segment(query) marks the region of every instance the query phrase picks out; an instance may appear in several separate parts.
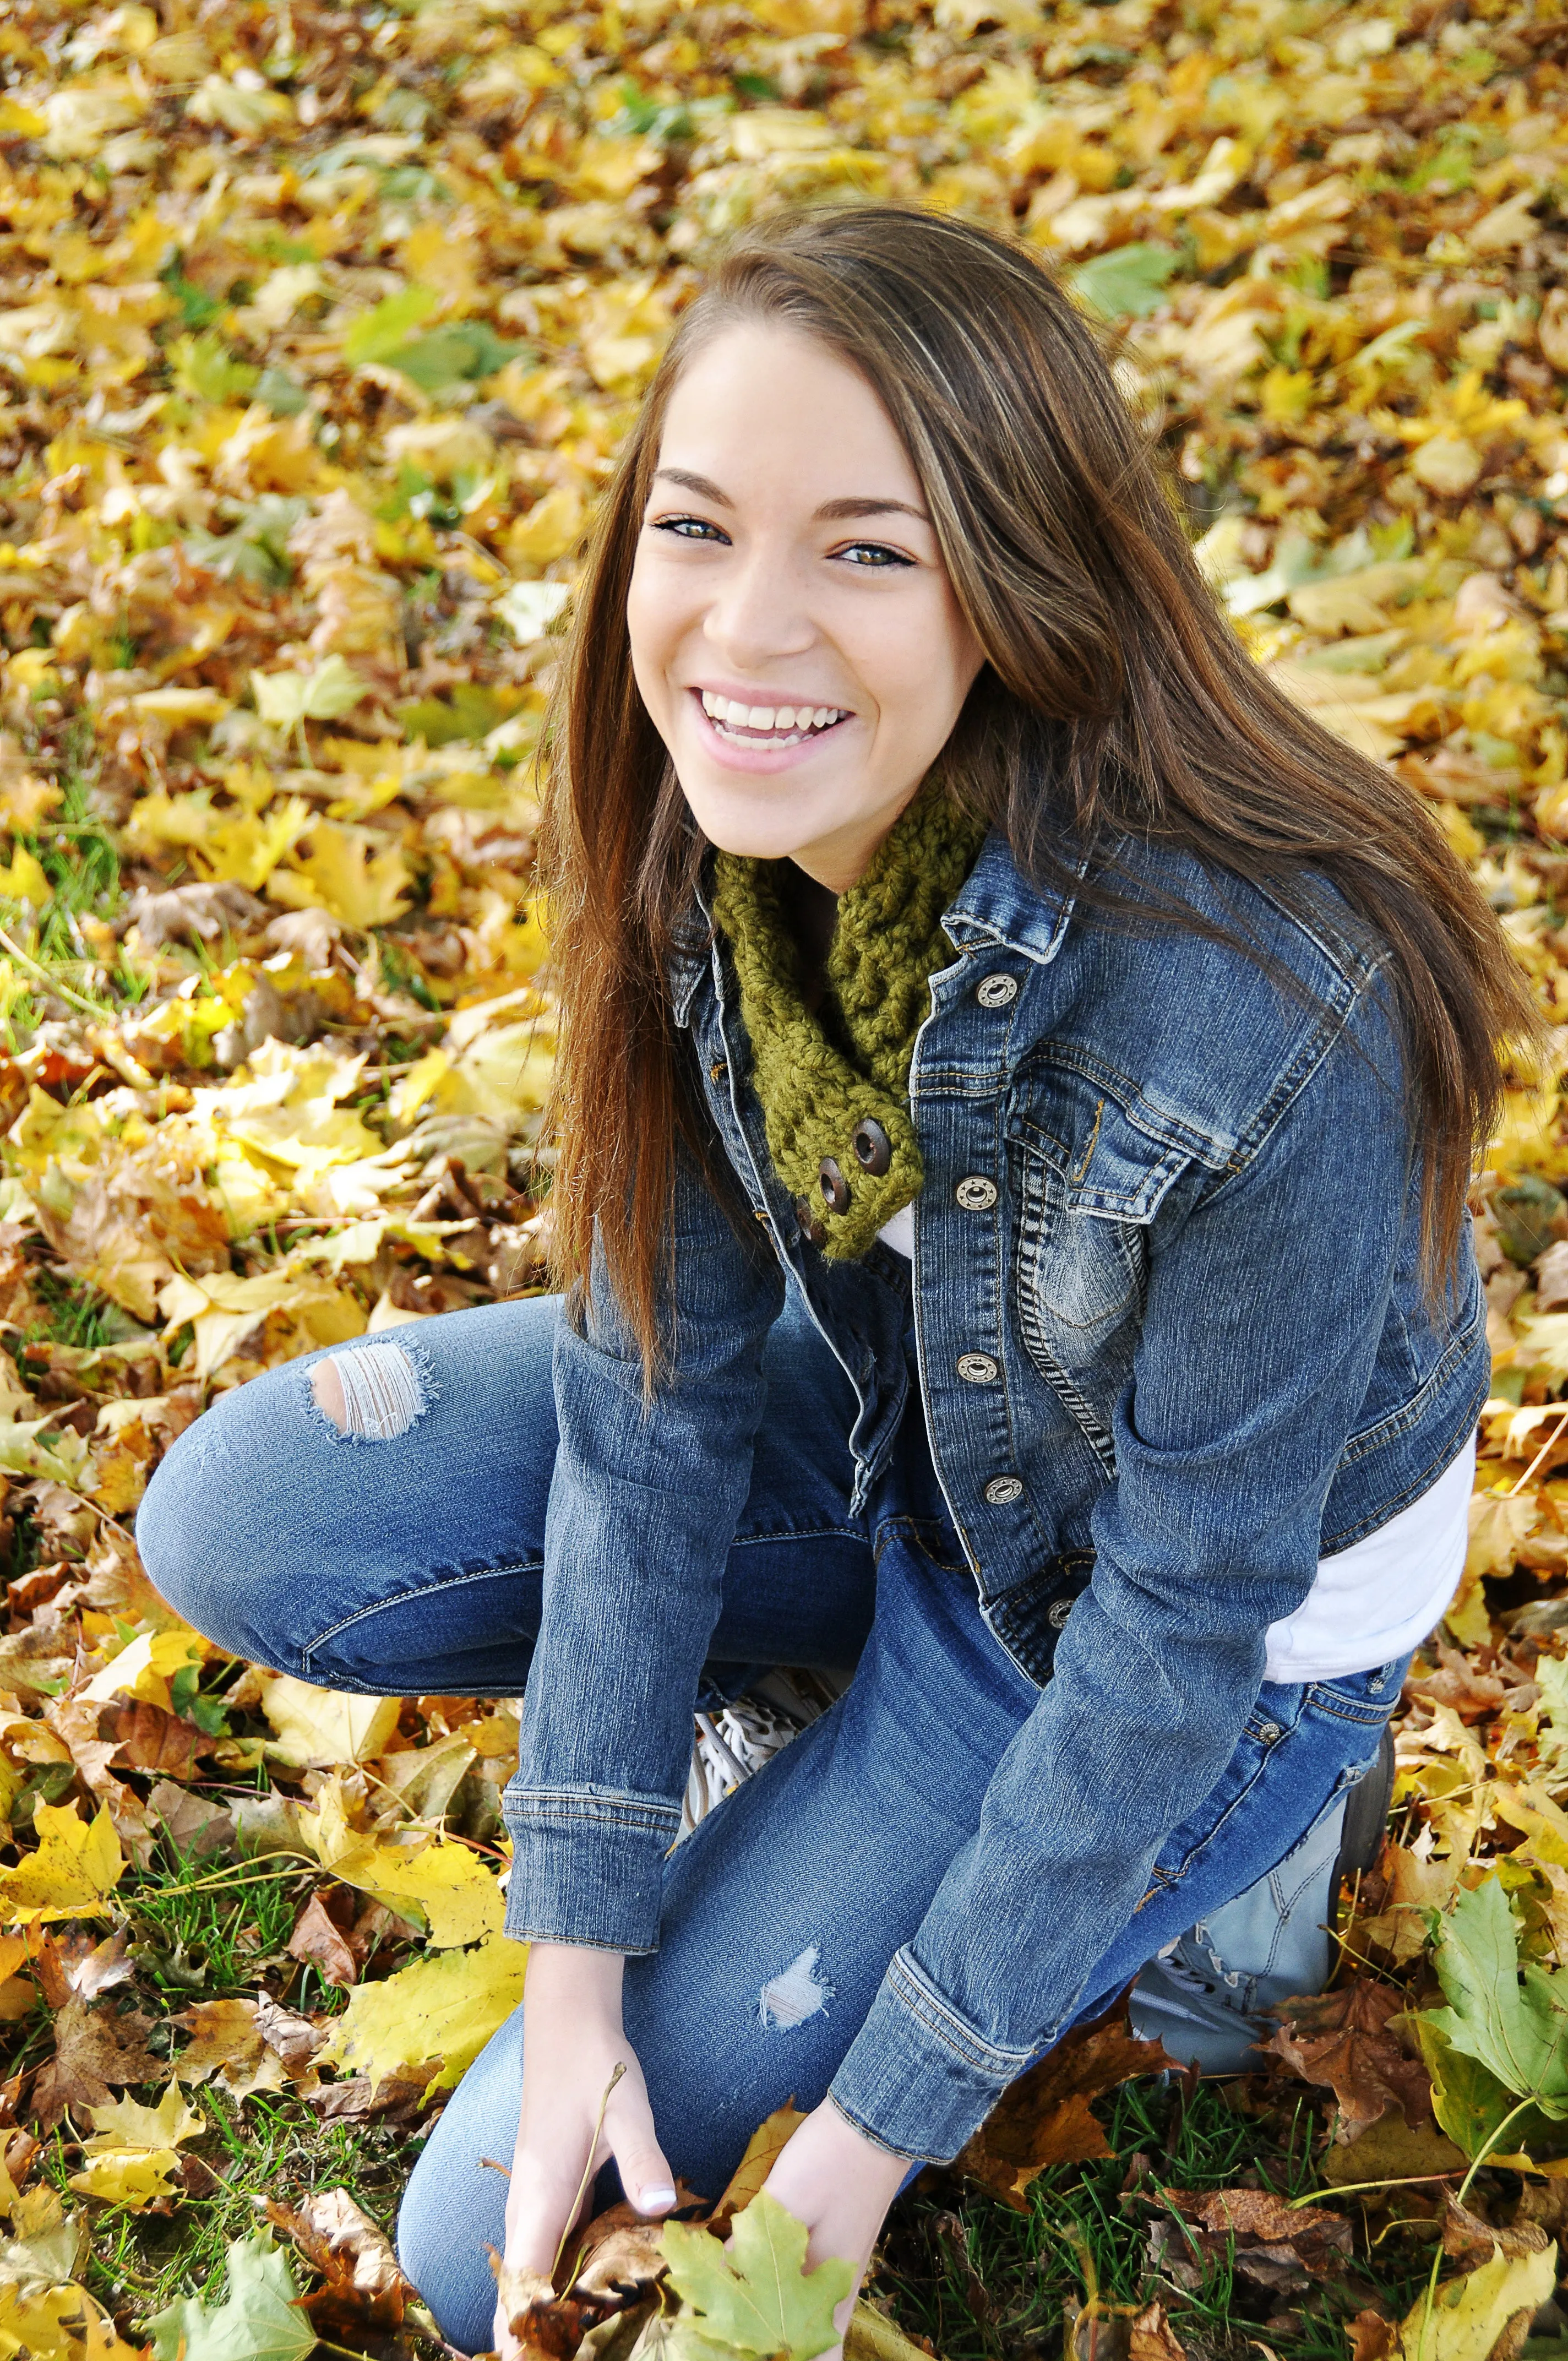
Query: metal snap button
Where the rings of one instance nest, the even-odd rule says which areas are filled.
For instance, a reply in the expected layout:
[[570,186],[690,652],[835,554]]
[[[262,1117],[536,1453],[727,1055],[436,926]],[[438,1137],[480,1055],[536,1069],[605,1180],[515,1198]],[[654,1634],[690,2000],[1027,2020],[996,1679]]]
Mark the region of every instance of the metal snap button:
[[1272,1745],[1285,1734],[1282,1726],[1273,1721],[1266,1721],[1260,1726],[1257,1734],[1261,1741],[1266,1745]]
[[1047,1610],[1047,1620],[1049,1627],[1058,1633],[1065,1628],[1072,1610],[1073,1600],[1064,1599],[1054,1602]]
[[850,1210],[851,1200],[850,1188],[837,1161],[831,1158],[824,1158],[819,1168],[819,1181],[822,1194],[829,1209],[841,1216]]
[[985,1176],[970,1175],[960,1180],[955,1188],[955,1199],[965,1210],[989,1210],[997,1202],[999,1191],[995,1183]]
[[826,1243],[828,1233],[825,1225],[807,1199],[804,1196],[794,1200],[794,1211],[803,1234],[809,1243],[818,1247]]
[[977,987],[975,996],[980,1005],[988,1008],[1006,1006],[1015,998],[1019,988],[1016,980],[1007,974],[993,974],[983,979]]
[[957,1362],[958,1374],[966,1381],[976,1384],[987,1384],[994,1381],[1000,1373],[999,1364],[992,1356],[980,1352],[968,1352],[959,1356]]
[[987,1504],[994,1506],[1010,1505],[1023,1495],[1024,1484],[1014,1476],[1000,1476],[989,1480],[983,1488],[983,1497]]
[[884,1128],[875,1119],[867,1117],[858,1122],[851,1135],[851,1148],[861,1168],[872,1177],[880,1177],[888,1171],[892,1159],[892,1146]]

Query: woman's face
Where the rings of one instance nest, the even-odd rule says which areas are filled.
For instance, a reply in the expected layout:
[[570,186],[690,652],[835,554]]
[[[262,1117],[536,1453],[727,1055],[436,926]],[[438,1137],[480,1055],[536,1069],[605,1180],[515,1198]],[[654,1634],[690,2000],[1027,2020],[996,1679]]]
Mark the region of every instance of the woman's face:
[[670,401],[627,602],[635,680],[700,828],[730,852],[770,858],[787,856],[835,893],[854,884],[949,735],[983,657],[953,595],[911,463],[882,403],[864,379],[813,338],[790,328],[747,323],[723,330],[684,368]]

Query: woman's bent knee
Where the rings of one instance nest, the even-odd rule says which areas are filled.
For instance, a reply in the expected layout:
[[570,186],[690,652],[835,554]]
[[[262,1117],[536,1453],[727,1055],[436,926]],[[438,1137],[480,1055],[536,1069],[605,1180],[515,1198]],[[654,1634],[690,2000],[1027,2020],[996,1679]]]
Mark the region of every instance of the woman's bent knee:
[[299,1372],[280,1370],[224,1396],[177,1439],[154,1473],[136,1519],[136,1539],[146,1571],[157,1590],[178,1613],[225,1651],[283,1670],[299,1669],[292,1608],[301,1607],[310,1569],[288,1538],[297,1521],[299,1470],[269,1413],[265,1393],[285,1377],[299,1384]]

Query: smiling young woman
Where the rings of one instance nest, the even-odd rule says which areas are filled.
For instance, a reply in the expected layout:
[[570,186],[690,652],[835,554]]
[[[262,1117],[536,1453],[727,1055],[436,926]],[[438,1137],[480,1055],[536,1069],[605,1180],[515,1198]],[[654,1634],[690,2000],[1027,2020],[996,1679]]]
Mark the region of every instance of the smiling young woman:
[[[792,2096],[806,2112],[769,2184],[828,2252],[862,2263],[911,2165],[954,2155],[1018,2072],[1130,1982],[1179,2055],[1235,2063],[1267,2002],[1321,1978],[1348,1798],[1377,1763],[1406,1664],[1457,1579],[1486,1346],[1464,1192],[1499,1093],[1498,1043],[1535,1024],[1496,923],[1413,797],[1286,702],[1247,659],[1194,566],[1175,500],[1086,323],[1028,250],[944,216],[850,207],[767,226],[735,247],[683,319],[606,496],[549,732],[548,866],[561,1012],[554,1238],[565,1296],[450,1315],[315,1356],[225,1397],[165,1458],[137,1522],[152,1577],[193,1621],[239,1653],[347,1690],[527,1694],[511,1829],[508,1931],[531,1942],[525,2004],[459,2084],[411,2182],[400,2230],[405,2261],[455,2345],[501,2343],[486,2248],[548,2270],[587,2170],[610,2162],[643,2213],[668,2210],[677,2179],[716,2194],[760,2118]],[[839,1702],[677,1844],[696,1703],[733,1697],[779,1664],[838,1675]]]

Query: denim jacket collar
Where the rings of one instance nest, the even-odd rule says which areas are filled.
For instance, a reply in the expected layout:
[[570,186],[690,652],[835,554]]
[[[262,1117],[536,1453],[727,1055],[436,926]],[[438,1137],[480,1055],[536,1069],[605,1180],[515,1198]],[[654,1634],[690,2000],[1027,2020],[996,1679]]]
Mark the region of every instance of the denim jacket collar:
[[[1075,896],[1059,893],[1047,883],[1025,887],[1004,836],[994,827],[988,833],[975,867],[943,917],[944,929],[960,950],[986,943],[1012,948],[1043,967],[1056,959],[1073,912]],[[1079,861],[1076,873],[1081,877],[1087,861]]]
[[[944,929],[960,951],[987,943],[1008,947],[1045,967],[1058,955],[1070,920],[1076,898],[1045,884],[1025,888],[1004,836],[993,827],[988,833],[974,868],[944,915]],[[693,997],[710,961],[714,932],[706,863],[693,906],[679,927],[667,968],[676,1026],[687,1027]],[[1088,862],[1080,860],[1076,872],[1080,877]]]

